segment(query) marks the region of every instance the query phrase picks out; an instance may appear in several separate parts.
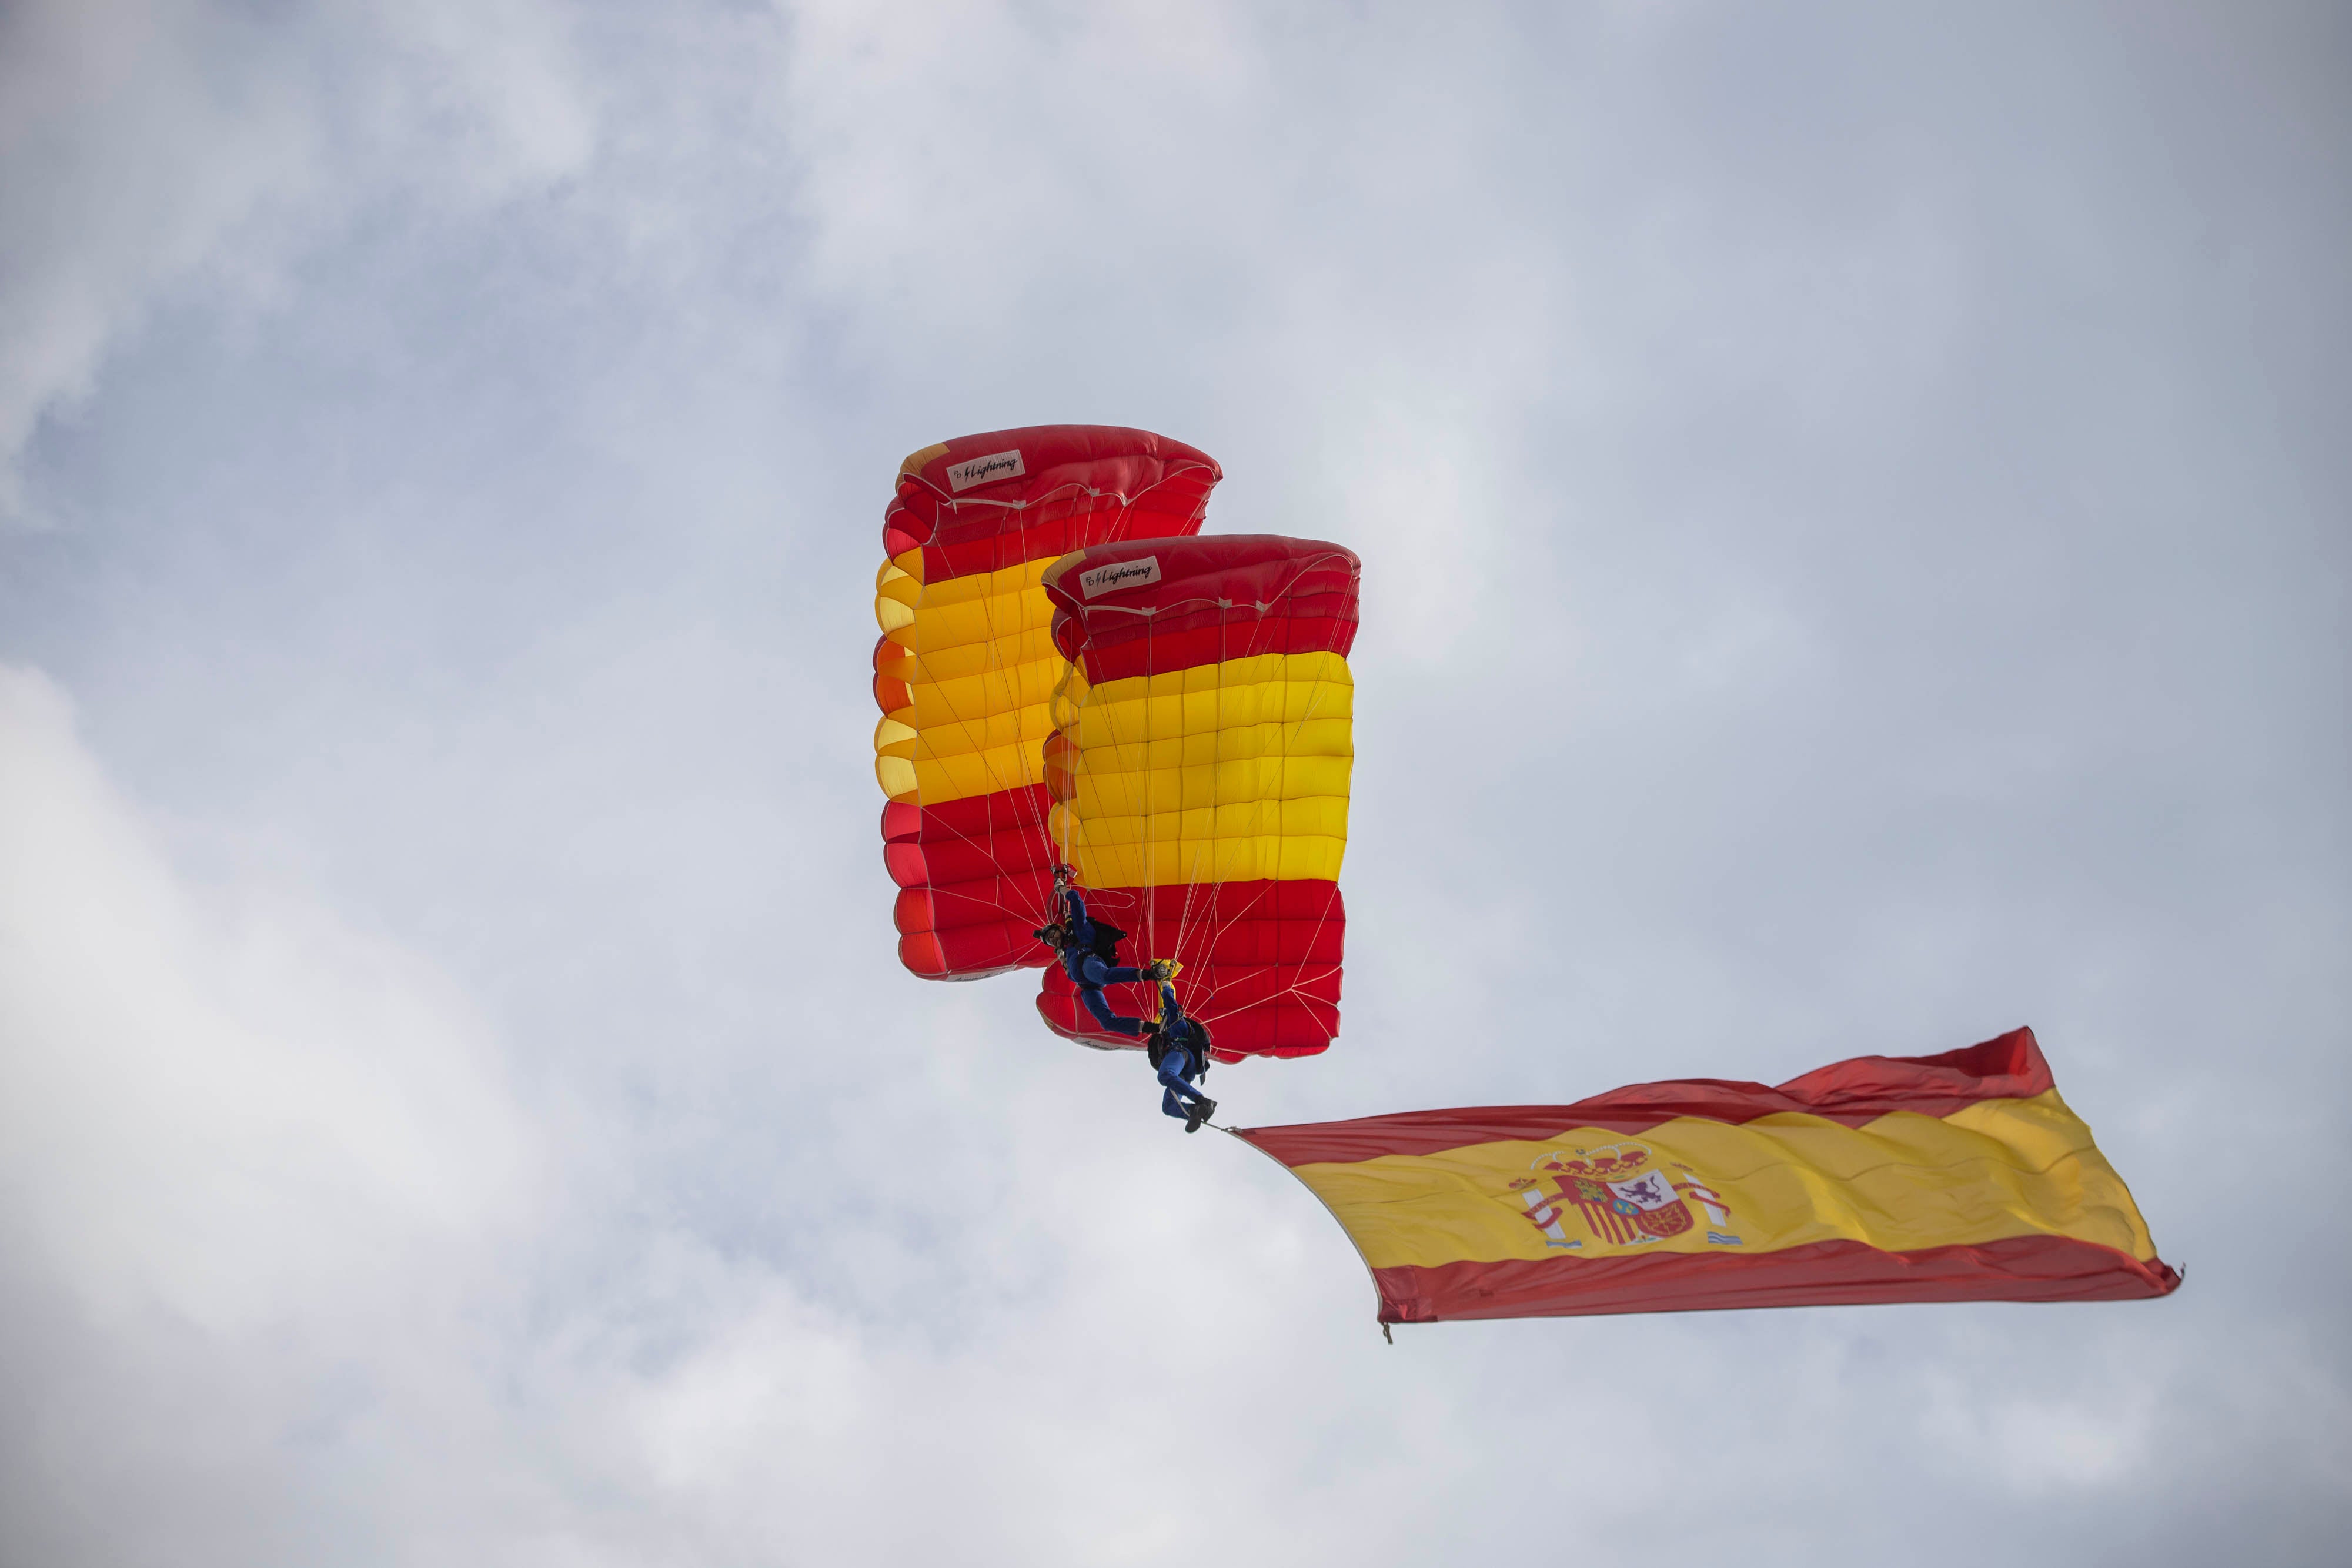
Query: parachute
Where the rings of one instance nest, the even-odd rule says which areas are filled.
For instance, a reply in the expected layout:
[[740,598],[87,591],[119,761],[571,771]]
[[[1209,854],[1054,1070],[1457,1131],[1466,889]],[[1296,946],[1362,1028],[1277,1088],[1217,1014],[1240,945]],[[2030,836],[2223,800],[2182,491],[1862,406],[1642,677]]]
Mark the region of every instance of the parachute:
[[[1345,849],[1352,754],[1352,684],[1346,660],[1357,630],[1360,560],[1339,545],[1269,535],[1134,539],[1080,549],[1050,564],[1041,580],[1053,607],[1052,640],[1069,664],[1055,692],[1044,758],[1053,841],[1086,891],[1089,911],[1129,929],[1136,959],[1171,957],[1184,966],[1176,986],[1186,1011],[1213,1028],[1215,1057],[1313,1055],[1338,1033],[1345,910],[1337,882]],[[1109,1048],[1133,1046],[1080,1012],[1071,981],[1058,967],[1047,969],[1037,1005],[1049,1028],[1073,1040]],[[1157,1003],[1139,993],[1123,1010],[1156,1017]]]
[[1185,537],[1196,532],[1222,469],[1198,449],[1139,429],[1063,424],[992,432],[930,445],[906,458],[882,526],[886,559],[877,578],[873,695],[883,715],[875,733],[876,775],[887,800],[881,821],[887,868],[899,890],[894,910],[901,963],[922,977],[962,980],[1051,961],[1032,930],[1053,915],[1052,863],[1041,748],[1049,729],[1047,704],[1066,664],[1047,632],[1053,610],[1037,586],[1045,569],[1072,549],[1131,537]]
[[[885,563],[877,580],[876,761],[901,963],[919,977],[954,979],[1042,967],[1037,1011],[1056,1034],[1102,1049],[1142,1049],[1161,1068],[1172,1030],[1130,1038],[1104,1030],[1034,929],[1061,918],[1055,869],[1069,867],[1104,960],[1174,960],[1176,997],[1217,1061],[1319,1054],[1339,1034],[1346,914],[1339,883],[1348,839],[1360,559],[1339,544],[1272,536],[1197,537],[1220,467],[1199,450],[1137,429],[1053,425],[967,436],[909,455],[884,519]],[[1706,1079],[1643,1083],[1567,1105],[1470,1107],[1229,1132],[1290,1168],[1343,1228],[1373,1277],[1380,1322],[1900,1301],[2122,1300],[2168,1295],[2181,1277],[2160,1259],[2128,1189],[2063,1099],[2030,1030],[2018,1030],[1960,1051],[1841,1061],[1777,1086]],[[1152,985],[1108,986],[1127,1019],[1162,1016]]]

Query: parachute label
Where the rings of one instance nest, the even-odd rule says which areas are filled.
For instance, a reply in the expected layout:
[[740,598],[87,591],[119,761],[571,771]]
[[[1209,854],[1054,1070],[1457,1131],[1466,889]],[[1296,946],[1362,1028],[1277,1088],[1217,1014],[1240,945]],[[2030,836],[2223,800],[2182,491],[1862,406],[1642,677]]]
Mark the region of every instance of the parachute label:
[[1108,591],[1157,583],[1162,580],[1158,559],[1155,555],[1091,569],[1080,573],[1079,580],[1084,596],[1088,600]]
[[1024,476],[1025,472],[1021,451],[1017,449],[987,455],[948,465],[945,472],[952,491],[958,493],[980,485],[1007,478]]

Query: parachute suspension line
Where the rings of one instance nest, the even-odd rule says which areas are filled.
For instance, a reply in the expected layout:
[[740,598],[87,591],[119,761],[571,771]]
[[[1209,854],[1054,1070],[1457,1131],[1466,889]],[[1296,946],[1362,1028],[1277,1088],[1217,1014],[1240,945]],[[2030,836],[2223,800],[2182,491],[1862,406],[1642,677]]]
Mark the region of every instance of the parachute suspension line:
[[[926,924],[936,932],[968,924],[1002,932],[1015,963],[1034,950],[1007,926],[1034,925],[1058,912],[1045,873],[1089,836],[1075,810],[1055,833],[1055,803],[1044,770],[1043,741],[1055,727],[1042,722],[1067,665],[1051,636],[1052,609],[1037,585],[1047,561],[1022,559],[1037,548],[1055,557],[1144,533],[1188,536],[1198,528],[1219,473],[1213,461],[1147,448],[1134,454],[1135,487],[1061,477],[1045,492],[1010,498],[957,495],[922,470],[898,473],[901,498],[892,508],[940,549],[992,575],[987,582],[962,581],[952,595],[940,592],[968,570],[926,584],[919,565],[912,604],[933,611],[899,643],[924,700],[908,754],[930,778],[899,798],[915,810],[918,836],[939,846],[929,860],[950,878],[938,883],[923,871],[910,888],[930,906]],[[924,810],[968,801],[945,821]],[[1145,514],[1161,488],[1171,489],[1170,504]]]
[[[1055,862],[1076,865],[1077,855],[1075,824],[1071,842],[1066,842],[1054,832],[1055,805],[1042,752],[1056,728],[1052,716],[1074,666],[1052,639],[1050,613],[1041,630],[1045,643],[1045,655],[1054,667],[1054,679],[1047,693],[1045,730],[1037,742],[1039,785],[1044,786],[1034,794],[1024,788],[1016,800],[1016,810],[1035,812],[1035,820],[1024,824],[1034,830],[1034,839],[1046,844]],[[1126,528],[1134,499],[1122,492],[1073,485],[1048,494],[1055,497],[1072,489],[1092,501],[1108,496],[1118,503],[1117,517],[1106,530],[1106,538],[1116,537]],[[1045,910],[1033,912],[1042,925],[1059,921],[1065,913],[1059,895],[1049,890]],[[1064,811],[1062,820],[1076,824],[1075,811]],[[1042,593],[1041,586],[1028,585],[1024,593]],[[1025,741],[1021,743],[1024,756],[1029,751]]]
[[[1017,760],[1009,771],[990,739],[991,683],[1015,727],[1007,745],[1016,759],[1029,750],[1018,730],[1025,629],[1021,622],[1031,584],[1010,592],[982,596],[981,609],[988,643],[975,714],[963,705],[953,706],[947,719],[984,768],[989,802],[979,835],[958,827],[952,836],[982,856],[994,872],[989,902],[1000,914],[1020,920],[1045,922],[1058,914],[1049,894],[1043,908],[1013,901],[1011,892],[1034,866],[1007,864],[998,847],[1001,833],[1053,846],[1057,858],[1068,858],[1051,832],[1052,801],[1039,798]],[[986,507],[1017,514],[1041,510],[1057,500],[1110,497],[1118,503],[1118,515],[1108,532],[1118,538],[1130,529],[1134,501],[1165,478],[1131,496],[1073,483],[1020,502],[951,497],[925,483],[950,516],[969,508]],[[1036,563],[1007,560],[1002,545],[992,559],[992,573]],[[1050,622],[1046,632],[1048,652],[1056,664],[1068,667],[1050,641]],[[1201,465],[1190,465],[1175,472],[1190,472]]]
[[[1172,935],[1168,940],[1171,956],[1193,951],[1190,939],[1193,899],[1198,884],[1198,844],[1188,841],[1185,827],[1187,803],[1184,797],[1185,742],[1185,696],[1181,685],[1173,698],[1176,787],[1174,840],[1170,868],[1178,878],[1181,892]],[[1180,1008],[1197,1019],[1197,998],[1202,976],[1196,972],[1179,997]],[[1150,850],[1146,852],[1145,885],[1156,895],[1160,883]],[[1151,831],[1152,813],[1146,818],[1147,837]],[[1184,998],[1189,995],[1196,999],[1188,1003]]]
[[[1179,476],[1202,471],[1205,465],[1188,462],[1169,467],[1160,477],[1142,486],[1132,494],[1115,492],[1121,503],[1119,517],[1099,543],[1125,542],[1132,538],[1132,519],[1136,507],[1145,497]],[[1204,514],[1208,503],[1205,491],[1186,520],[1197,526]]]
[[[1212,723],[1213,753],[1208,830],[1202,841],[1207,852],[1221,861],[1223,752],[1227,692],[1223,672],[1230,664],[1231,617],[1222,612],[1218,617],[1218,683],[1213,695],[1215,709]],[[1240,918],[1238,913],[1229,913],[1220,908],[1216,890],[1223,884],[1225,867],[1213,861],[1203,880],[1195,867],[1193,887],[1203,889],[1204,916],[1213,929],[1203,949],[1204,955],[1217,952],[1224,930]],[[1203,964],[1209,992],[1203,1015],[1224,1016],[1217,1008],[1216,985],[1223,977],[1216,967]],[[1230,611],[1231,602],[1220,597],[1216,604],[1221,612]]]
[[[1286,655],[1282,666],[1284,677],[1283,704],[1278,730],[1281,739],[1280,781],[1277,787],[1278,810],[1286,810],[1293,777],[1292,758],[1304,729],[1304,721],[1293,723],[1292,685],[1295,678],[1295,662]],[[1274,915],[1277,934],[1273,950],[1278,955],[1284,951],[1280,936],[1281,921],[1285,914],[1278,881],[1276,885]],[[1279,997],[1283,1000],[1305,1000],[1297,995],[1296,967]],[[1310,691],[1310,700],[1319,700],[1319,688]],[[1282,585],[1286,591],[1294,584],[1290,580]],[[1280,1029],[1280,1016],[1277,1012],[1276,1028]]]
[[[988,742],[987,693],[982,687],[982,713],[958,712],[950,716],[971,748],[985,758],[992,795],[1003,794],[1013,818],[1003,826],[1033,830],[1036,839],[1055,846],[1058,859],[1070,858],[1051,831],[1051,800],[1033,798],[1026,777],[1005,774]],[[1130,535],[1137,501],[1179,475],[1197,471],[1202,465],[1189,463],[1130,494],[1073,483],[1021,502],[940,497],[950,513],[970,507],[986,507],[1024,513],[1074,496],[1090,498],[1110,497],[1118,503],[1118,515],[1103,543]],[[1007,708],[1017,713],[1021,662],[1017,644],[1023,631],[1017,621],[1008,627],[1000,618],[1009,606],[1017,618],[1024,595],[989,595],[982,603],[990,639],[988,675],[997,680]],[[1026,919],[1049,919],[1058,913],[1049,900],[1045,909],[1014,906],[1003,896],[1013,872],[990,844],[975,843],[971,834],[959,831],[957,836],[982,852],[996,870],[996,895],[991,901],[1001,913]],[[1003,651],[1008,636],[1015,643],[1015,656],[1008,661]],[[992,836],[998,827],[992,804],[987,830]],[[1207,504],[1204,497],[1190,520],[1196,521]],[[1005,563],[999,554],[997,570],[1027,562]],[[1055,664],[1067,667],[1057,648],[1052,649]],[[1016,733],[1013,744],[1018,754],[1026,752]],[[1152,739],[1147,716],[1146,745]],[[1177,738],[1181,745],[1181,706]]]
[[[1207,922],[1211,928],[1203,945],[1204,950],[1214,951],[1221,944],[1225,934],[1247,916],[1247,912],[1242,910],[1221,918],[1210,917]],[[1213,1022],[1227,1015],[1225,1010],[1213,1009],[1213,997],[1211,1010],[1195,1014],[1207,1021]]]
[[[1304,1005],[1315,999],[1301,988],[1307,977],[1303,962],[1297,973],[1281,994]],[[1311,952],[1319,940],[1321,932],[1329,922],[1333,900],[1326,900],[1318,913],[1307,946]],[[1326,965],[1314,977],[1318,979],[1339,973],[1340,965]],[[1313,706],[1319,703],[1322,693],[1319,686],[1312,695],[1309,715],[1302,716],[1301,728],[1306,716],[1310,716]],[[1350,795],[1352,795],[1352,765],[1350,768]],[[1352,723],[1350,760],[1352,764]],[[1318,561],[1330,558],[1318,556]],[[1352,691],[1352,674],[1349,675],[1350,686]]]
[[[1029,779],[1027,767],[1011,783],[1013,810],[1022,827],[1029,831],[1021,835],[1024,842],[1051,844],[1051,803],[1043,791],[1032,789],[1044,781],[1043,756],[1044,736],[1038,737],[1034,752],[1036,779]],[[1027,562],[1024,562],[1024,579],[1021,591],[1008,598],[1014,616],[1015,661],[1030,652],[1024,643],[1029,632],[1021,623],[1032,595],[1042,594],[1042,588],[1026,580]],[[1033,906],[1020,911],[1022,918],[1044,925],[1060,919],[1059,901],[1048,892],[1045,909]],[[1008,694],[1008,706],[1017,715],[1023,711],[1019,684],[1024,664],[1016,662],[1015,671],[1005,678],[1013,688]],[[1074,489],[1090,497],[1096,492],[1076,486],[1061,487],[1034,499],[1040,511],[1049,501]],[[1033,756],[1032,747],[1017,723],[1013,741],[1017,755],[1026,759]],[[999,886],[1002,891],[1016,884],[999,863]],[[1046,696],[1048,720],[1046,727],[1050,734],[1051,690]],[[1024,865],[1021,871],[1034,875],[1034,867]],[[1048,653],[1058,663],[1057,649]],[[1050,651],[1050,619],[1047,638]]]
[[[1328,682],[1318,681],[1310,689],[1307,703],[1294,725],[1289,718],[1290,707],[1286,691],[1285,706],[1286,756],[1286,771],[1290,749],[1314,717]],[[1282,994],[1286,998],[1304,1004],[1313,999],[1300,987],[1306,977],[1303,961]],[[1307,946],[1309,952],[1314,949],[1329,917],[1331,901],[1326,900],[1317,915],[1315,926]]]
[[[1156,630],[1159,605],[1144,609],[1145,677],[1143,712],[1143,741],[1136,758],[1142,825],[1140,838],[1139,904],[1142,916],[1139,937],[1146,937],[1158,932],[1159,889],[1152,867],[1158,813],[1150,794],[1153,745],[1160,738],[1155,733],[1160,704],[1155,695],[1157,643]],[[1160,1012],[1158,986],[1149,987],[1145,1001],[1154,1020]],[[1179,699],[1175,727],[1177,747],[1181,747],[1181,703]],[[1148,962],[1160,956],[1149,953],[1138,955]]]
[[[1020,589],[1010,594],[983,594],[980,601],[985,640],[985,658],[975,698],[981,711],[975,714],[948,699],[950,706],[950,721],[985,771],[985,810],[981,840],[960,829],[955,836],[983,856],[994,873],[988,901],[1002,915],[1034,919],[1035,911],[1015,908],[1005,900],[1011,873],[997,849],[999,797],[1011,795],[1007,804],[1013,816],[1003,827],[1043,829],[1043,823],[1025,821],[1031,803],[1026,798],[1027,779],[1005,772],[989,742],[991,683],[1014,718],[1013,751],[1018,755]],[[970,506],[988,506],[1019,514],[1049,497],[1019,502],[965,500],[942,496],[941,501],[951,517]],[[1013,614],[1013,658],[1008,661],[1003,649],[1008,629],[1000,619],[1005,606],[999,600],[1009,601]],[[1007,570],[1002,542],[991,558],[990,575]],[[946,684],[934,682],[934,692],[946,695]]]
[[[1189,741],[1186,734],[1188,695],[1180,689],[1174,698],[1174,738],[1179,794],[1175,810],[1176,860],[1171,865],[1183,888],[1171,946],[1175,952],[1201,954],[1194,961],[1195,977],[1179,1003],[1189,1015],[1211,1022],[1222,1015],[1215,1007],[1216,973],[1207,961],[1223,932],[1214,894],[1218,872],[1221,740],[1224,718],[1224,689],[1222,680],[1210,695],[1213,705],[1209,737],[1212,743],[1204,831],[1188,834],[1186,821],[1191,813],[1182,794]],[[1218,624],[1218,666],[1228,658],[1230,628],[1222,616]],[[1206,945],[1197,946],[1191,938],[1203,921],[1215,929]],[[1147,851],[1147,888],[1156,893],[1158,881],[1150,875]],[[1230,607],[1222,600],[1216,601],[1220,609]]]
[[[1179,797],[1177,820],[1183,900],[1180,909],[1175,944],[1179,951],[1196,953],[1193,978],[1183,1003],[1185,1012],[1206,1022],[1223,1016],[1215,1004],[1219,971],[1213,962],[1221,932],[1215,890],[1219,881],[1222,737],[1224,717],[1224,691],[1222,681],[1209,695],[1212,706],[1209,733],[1208,789],[1205,806],[1199,810],[1204,828],[1188,835],[1186,802]],[[1179,692],[1177,728],[1180,748],[1189,748],[1184,711],[1189,705],[1188,694]],[[1229,652],[1229,629],[1220,618],[1218,664],[1223,665]],[[1204,924],[1212,929],[1205,941],[1193,939]],[[1180,773],[1187,759],[1179,750]]]

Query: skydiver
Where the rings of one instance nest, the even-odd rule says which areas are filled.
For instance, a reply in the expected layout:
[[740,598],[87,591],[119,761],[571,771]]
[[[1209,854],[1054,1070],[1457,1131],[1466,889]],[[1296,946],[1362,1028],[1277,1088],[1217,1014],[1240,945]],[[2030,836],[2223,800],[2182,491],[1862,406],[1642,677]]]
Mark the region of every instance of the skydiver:
[[1174,972],[1174,965],[1161,959],[1141,968],[1116,964],[1116,945],[1124,932],[1089,918],[1080,892],[1071,882],[1068,867],[1055,867],[1055,887],[1065,904],[1065,920],[1037,929],[1033,935],[1055,950],[1082,1002],[1106,1030],[1132,1039],[1144,1037],[1149,1028],[1144,1019],[1114,1013],[1103,990],[1106,984],[1164,980]]
[[[1165,976],[1160,977],[1160,1018],[1147,1041],[1147,1055],[1163,1087],[1163,1114],[1184,1120],[1187,1134],[1194,1132],[1215,1113],[1216,1103],[1194,1086],[1193,1081],[1204,1077],[1210,1066],[1210,1035],[1206,1025],[1184,1014]],[[1155,966],[1173,972],[1176,965]]]

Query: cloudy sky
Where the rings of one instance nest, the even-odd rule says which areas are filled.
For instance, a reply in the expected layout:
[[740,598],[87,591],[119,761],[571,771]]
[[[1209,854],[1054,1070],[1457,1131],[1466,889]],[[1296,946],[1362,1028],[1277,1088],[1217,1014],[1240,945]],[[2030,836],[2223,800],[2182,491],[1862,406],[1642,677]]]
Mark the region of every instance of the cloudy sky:
[[[0,1560],[28,1564],[566,1563],[2324,1563],[2352,1531],[2352,1356],[2344,1336],[2352,864],[2346,606],[2352,514],[2352,32],[2339,8],[1053,4],[22,1],[0,10]],[[1345,1033],[1321,1060],[1223,1068],[1214,1087],[1243,1124],[1579,1096],[1655,1076],[1777,1080],[1852,1053],[1938,1051],[2029,1022],[2189,1283],[2157,1303],[1790,1311],[1376,1330],[1365,1275],[1304,1189],[1243,1146],[1165,1122],[1145,1068],[1047,1037],[1021,980],[926,986],[897,968],[875,827],[868,660],[878,517],[900,455],[948,434],[1053,421],[1138,423],[1201,445],[1226,467],[1209,527],[1339,538],[1365,559]]]

